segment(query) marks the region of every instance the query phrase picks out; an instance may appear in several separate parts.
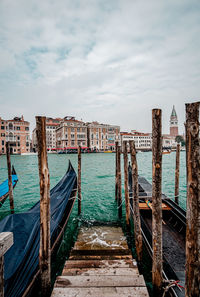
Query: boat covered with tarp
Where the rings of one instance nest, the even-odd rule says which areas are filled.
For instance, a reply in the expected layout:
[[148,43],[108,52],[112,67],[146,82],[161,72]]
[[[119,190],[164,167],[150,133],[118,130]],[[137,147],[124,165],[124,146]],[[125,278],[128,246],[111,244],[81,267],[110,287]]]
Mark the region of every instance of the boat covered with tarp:
[[[174,280],[174,285],[170,287],[170,292],[173,296],[177,297],[181,297],[185,296],[184,288],[185,280],[185,265],[186,257],[185,253],[186,231],[186,211],[183,209],[171,199],[164,194],[162,194],[162,227],[163,233],[162,237],[163,251],[163,277],[167,284],[171,284]],[[153,253],[152,246],[152,186],[144,177],[138,176],[139,196],[139,203],[141,223],[141,229],[143,237],[143,241],[151,257]],[[133,211],[132,194],[132,183],[131,166],[129,166],[129,182],[130,200],[131,208]]]
[[[8,179],[7,179],[2,183],[0,185],[0,208],[5,201],[9,195],[9,188]],[[12,181],[13,189],[14,189],[18,181],[18,178],[16,172],[14,168],[14,166],[12,166]]]
[[[34,281],[39,273],[39,257],[40,235],[40,201],[38,201],[31,209],[26,212],[7,216],[0,223],[0,232],[13,232],[14,240],[14,244],[5,255],[4,262],[4,278],[5,290],[4,292],[6,297],[13,296],[17,297],[26,295],[32,286]],[[50,224],[51,242],[51,250],[53,251],[54,248],[59,241],[70,214],[75,200],[77,187],[77,176],[70,162],[69,163],[68,170],[64,176],[50,192],[50,198],[51,220]]]

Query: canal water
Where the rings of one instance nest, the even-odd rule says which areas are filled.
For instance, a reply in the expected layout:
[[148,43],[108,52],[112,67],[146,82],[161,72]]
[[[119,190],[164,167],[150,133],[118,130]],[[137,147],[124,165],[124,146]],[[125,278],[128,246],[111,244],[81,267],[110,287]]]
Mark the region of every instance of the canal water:
[[[82,154],[82,212],[81,216],[77,217],[77,200],[74,206],[63,240],[56,257],[53,262],[54,277],[61,272],[64,263],[69,254],[71,248],[75,239],[78,228],[83,222],[91,224],[96,221],[105,222],[116,222],[118,218],[117,208],[115,200],[115,153],[95,153],[93,154]],[[37,155],[22,156],[21,155],[11,156],[11,162],[15,167],[19,180],[14,192],[14,204],[16,213],[23,212],[32,207],[40,198],[38,170],[38,160]],[[77,154],[70,155],[64,154],[48,154],[48,160],[50,175],[50,185],[52,189],[66,172],[68,165],[68,159],[72,162],[73,166],[77,172]],[[168,197],[173,198],[174,194],[175,168],[175,163],[176,153],[172,152],[163,156],[162,192],[166,194]],[[151,152],[138,152],[137,157],[139,174],[147,179],[151,184],[152,176],[152,156]],[[180,161],[180,204],[184,209],[186,206],[186,181],[185,152],[181,152]],[[0,156],[0,183],[4,181],[7,177],[6,156]],[[0,209],[0,219],[9,214],[9,201],[8,199]],[[123,185],[122,183],[123,210],[123,223],[124,221],[124,208],[125,210]],[[122,181],[123,183],[123,159],[121,166],[122,170]]]

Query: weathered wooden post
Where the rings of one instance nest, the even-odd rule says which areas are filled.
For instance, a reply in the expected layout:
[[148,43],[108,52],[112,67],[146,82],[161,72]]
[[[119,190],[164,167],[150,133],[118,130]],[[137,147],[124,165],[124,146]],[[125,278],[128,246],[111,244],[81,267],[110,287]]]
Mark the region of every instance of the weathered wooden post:
[[138,260],[140,263],[142,260],[142,241],[141,226],[140,213],[139,206],[138,187],[138,169],[137,164],[136,153],[135,144],[133,140],[131,141],[129,141],[130,152],[131,156],[132,174],[132,186],[133,206],[133,211],[134,227],[135,239],[136,249]]
[[129,198],[128,181],[128,160],[127,145],[127,141],[124,141],[123,143],[123,147],[124,163],[124,181],[125,197],[126,213],[126,223],[129,228],[130,225],[130,211]]
[[78,215],[82,214],[81,213],[81,146],[79,146],[78,149]]
[[180,144],[177,144],[176,153],[176,162],[175,177],[175,201],[178,205],[179,203],[179,176],[180,160]]
[[46,137],[46,117],[42,117],[38,116],[36,119],[36,129],[38,148],[38,164],[39,168],[40,188],[40,243],[39,256],[40,276],[41,282],[42,296],[47,296],[50,294],[51,286],[51,257],[50,234],[50,182],[48,164],[47,158]]
[[6,150],[7,160],[8,176],[9,195],[10,205],[11,214],[14,214],[14,202],[13,193],[12,176],[11,166],[10,149],[10,142],[6,142]]
[[118,146],[118,142],[115,143],[116,160],[116,164],[115,179],[115,200],[118,200],[118,172],[119,168],[118,163],[118,151],[119,147]]
[[3,297],[4,295],[4,255],[13,244],[13,233],[9,232],[3,232],[1,233],[0,234],[0,297]]
[[121,178],[121,148],[122,147],[118,146],[117,159],[118,157],[118,214],[120,220],[122,217],[122,193]]
[[153,254],[152,277],[153,288],[155,296],[160,296],[162,291],[162,266],[163,268],[162,261],[163,261],[162,256],[162,119],[161,121],[162,111],[159,109],[153,109],[152,112],[152,229],[153,233],[152,240]]
[[199,110],[200,102],[195,102],[197,103],[186,104],[186,157],[187,179],[187,216],[186,239],[186,278],[185,289],[186,287],[185,296],[188,297],[199,297],[200,291],[200,155],[199,132]]

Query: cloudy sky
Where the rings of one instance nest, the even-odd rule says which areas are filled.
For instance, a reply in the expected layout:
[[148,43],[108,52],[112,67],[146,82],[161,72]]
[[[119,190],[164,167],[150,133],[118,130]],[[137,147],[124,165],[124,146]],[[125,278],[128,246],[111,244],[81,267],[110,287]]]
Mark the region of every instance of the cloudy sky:
[[174,103],[179,119],[180,132],[184,132],[185,103],[199,101],[200,87],[200,0],[194,0],[60,0],[56,1],[52,0],[0,0],[0,116],[5,119],[22,115],[31,122],[31,129],[35,124],[35,115],[43,115],[55,117],[63,117],[67,115],[74,115],[78,119],[89,121],[96,120],[102,123],[117,124],[121,126],[121,130],[127,130],[136,129],[140,131],[151,131],[151,108],[161,108],[163,112],[163,132],[167,133],[169,129],[169,117]]

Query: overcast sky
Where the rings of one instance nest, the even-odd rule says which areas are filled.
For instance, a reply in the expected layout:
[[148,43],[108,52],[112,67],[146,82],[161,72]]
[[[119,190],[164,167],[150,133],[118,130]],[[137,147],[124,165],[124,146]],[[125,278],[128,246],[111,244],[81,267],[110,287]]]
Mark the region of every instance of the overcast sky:
[[96,120],[102,123],[121,125],[121,131],[135,129],[144,132],[151,132],[151,108],[161,108],[163,112],[163,133],[169,132],[169,119],[174,103],[178,116],[180,133],[184,131],[185,103],[199,101],[200,85],[200,0],[194,0],[91,0],[38,0],[0,0],[0,116],[5,119],[23,115],[25,119],[31,122],[31,128],[35,127],[35,115],[44,115],[54,117],[63,117],[67,115],[72,115],[85,121],[91,121]]

